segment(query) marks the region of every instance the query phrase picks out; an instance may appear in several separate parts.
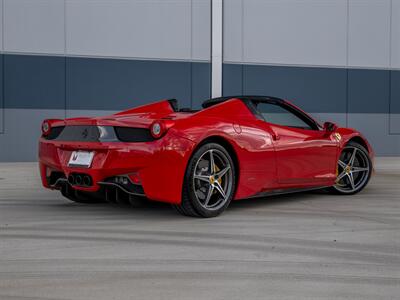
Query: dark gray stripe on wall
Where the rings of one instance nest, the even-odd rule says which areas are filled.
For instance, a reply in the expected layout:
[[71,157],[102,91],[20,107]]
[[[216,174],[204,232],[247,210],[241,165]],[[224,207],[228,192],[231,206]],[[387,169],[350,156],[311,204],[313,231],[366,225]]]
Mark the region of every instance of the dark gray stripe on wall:
[[398,72],[391,72],[391,85],[390,102],[390,112],[393,113],[400,113],[400,71],[396,71]]
[[61,109],[116,110],[124,109],[166,98],[178,98],[181,107],[191,107],[192,102],[196,103],[201,99],[210,98],[210,64],[199,62],[186,62],[90,58],[82,58],[27,55],[4,55],[5,99],[4,104],[5,108]]
[[223,64],[223,85],[222,83],[223,90],[223,94],[224,96],[233,95],[244,95],[243,86],[243,72],[244,66],[240,64]]
[[276,66],[229,64],[224,64],[223,72],[223,95],[250,94],[255,94],[276,96],[291,100],[308,112],[331,113],[389,113],[389,101],[391,105],[391,113],[400,113],[400,101],[399,97],[400,91],[400,71],[357,69]]
[[4,109],[3,111],[4,105],[4,99],[3,78],[4,80],[3,74],[4,70],[3,66],[4,62],[4,56],[2,55],[0,55],[0,134],[4,132]]
[[[170,98],[177,98],[181,107],[190,107],[192,95],[196,97],[208,96],[209,86],[209,74],[203,70],[209,68],[208,63],[202,63],[159,61],[150,61],[107,59],[67,58],[67,109],[108,109],[117,110],[140,105],[156,100]],[[192,86],[192,71],[196,84]]]
[[348,70],[348,113],[389,113],[390,89],[390,71],[380,70],[364,70],[359,69],[355,70]]
[[65,58],[61,57],[47,56],[4,55],[4,108],[11,108],[49,109],[65,109]]
[[[288,67],[274,66],[248,65],[243,65],[241,73],[236,66],[233,70],[237,76],[242,76],[242,88],[243,94],[248,94],[267,95],[281,97],[292,101],[307,111],[312,112],[326,112],[337,113],[346,111],[346,70],[341,69]],[[229,94],[232,83],[224,81],[224,93]],[[225,80],[229,80],[233,76],[228,74],[232,67],[224,68]],[[232,82],[236,93],[239,85],[240,78],[234,78]]]
[[[192,104],[190,108],[199,109],[204,100],[211,97],[211,63],[192,63]],[[179,105],[182,107],[182,104]]]
[[[4,54],[0,60],[0,74],[5,76],[0,80],[0,108],[67,109],[119,110],[147,103],[151,101],[168,98],[178,98],[181,107],[199,108],[203,100],[210,97],[211,63],[144,60],[132,60],[93,58],[79,58],[50,56],[14,55]],[[400,71],[355,69],[269,66],[254,65],[223,64],[223,95],[242,94],[261,94],[282,97],[291,100],[309,112],[354,113],[400,113]]]

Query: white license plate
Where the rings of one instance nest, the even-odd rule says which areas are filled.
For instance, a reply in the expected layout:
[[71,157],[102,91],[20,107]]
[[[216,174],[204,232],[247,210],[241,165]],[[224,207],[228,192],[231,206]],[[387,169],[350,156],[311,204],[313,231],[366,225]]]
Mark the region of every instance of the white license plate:
[[90,168],[94,156],[94,152],[82,151],[73,151],[70,157],[68,165],[70,167],[79,167]]

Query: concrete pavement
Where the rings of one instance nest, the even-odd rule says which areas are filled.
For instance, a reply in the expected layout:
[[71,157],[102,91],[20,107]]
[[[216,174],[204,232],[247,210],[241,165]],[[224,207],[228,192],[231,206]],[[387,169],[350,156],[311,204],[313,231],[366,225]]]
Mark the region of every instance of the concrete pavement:
[[106,204],[94,205],[76,204],[62,198],[59,193],[41,189],[36,164],[26,163],[0,163],[0,300],[58,299],[235,299],[400,299],[400,159],[378,159],[377,173],[365,191],[355,196],[334,196],[317,193],[306,193],[236,202],[220,217],[212,219],[185,218],[177,214],[167,205],[155,203],[141,208],[114,206]]

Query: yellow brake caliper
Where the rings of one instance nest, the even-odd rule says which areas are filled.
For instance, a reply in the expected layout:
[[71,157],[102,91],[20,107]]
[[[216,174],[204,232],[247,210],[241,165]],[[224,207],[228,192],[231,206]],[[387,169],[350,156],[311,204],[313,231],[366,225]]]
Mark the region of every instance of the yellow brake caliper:
[[[216,164],[214,164],[214,173],[216,173],[220,171],[220,170]],[[217,180],[220,184],[221,186],[222,183],[222,178],[220,178]]]

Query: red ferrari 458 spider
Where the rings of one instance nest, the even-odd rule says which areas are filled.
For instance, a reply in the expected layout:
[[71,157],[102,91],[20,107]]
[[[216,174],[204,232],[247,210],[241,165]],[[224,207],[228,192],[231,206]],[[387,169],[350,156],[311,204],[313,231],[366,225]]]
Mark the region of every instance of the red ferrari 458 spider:
[[366,186],[371,176],[373,152],[367,140],[356,130],[338,127],[328,121],[322,126],[309,115],[289,102],[278,98],[263,96],[236,96],[210,99],[204,102],[201,110],[179,109],[176,100],[166,100],[120,112],[110,116],[93,118],[51,119],[45,120],[42,125],[42,135],[39,142],[39,160],[42,183],[47,188],[60,190],[65,197],[73,201],[86,203],[101,201],[136,203],[140,197],[170,203],[183,215],[202,217],[213,217],[222,213],[232,200],[322,188],[333,193],[347,195],[359,192]]

